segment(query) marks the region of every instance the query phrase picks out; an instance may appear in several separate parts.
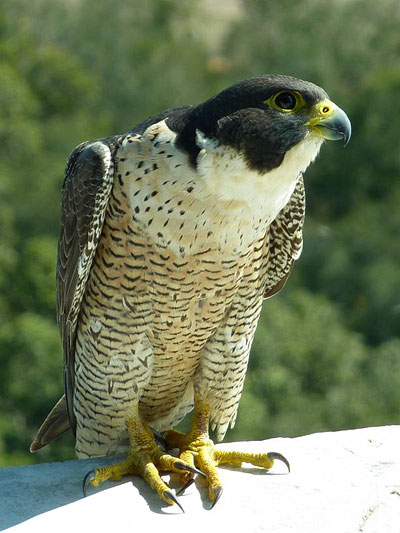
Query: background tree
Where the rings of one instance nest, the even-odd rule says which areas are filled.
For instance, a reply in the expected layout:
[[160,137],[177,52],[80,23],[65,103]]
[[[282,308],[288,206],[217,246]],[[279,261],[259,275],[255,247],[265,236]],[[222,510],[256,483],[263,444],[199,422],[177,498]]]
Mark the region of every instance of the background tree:
[[0,398],[0,464],[7,465],[74,457],[72,437],[64,437],[40,454],[31,456],[27,450],[34,432],[62,391],[62,355],[55,315],[55,267],[61,184],[66,157],[80,141],[127,131],[140,120],[168,107],[201,101],[238,79],[267,72],[286,73],[314,81],[328,90],[333,99],[347,111],[353,123],[354,137],[345,151],[335,143],[323,147],[323,156],[306,175],[308,210],[305,231],[305,249],[285,290],[266,304],[256,336],[236,426],[227,438],[231,440],[305,434],[310,432],[399,422],[398,409],[400,398],[399,272],[400,194],[398,137],[400,74],[399,38],[400,6],[397,0],[354,0],[326,2],[319,0],[248,0],[210,4],[185,0],[157,0],[116,4],[110,0],[3,0],[0,5]]

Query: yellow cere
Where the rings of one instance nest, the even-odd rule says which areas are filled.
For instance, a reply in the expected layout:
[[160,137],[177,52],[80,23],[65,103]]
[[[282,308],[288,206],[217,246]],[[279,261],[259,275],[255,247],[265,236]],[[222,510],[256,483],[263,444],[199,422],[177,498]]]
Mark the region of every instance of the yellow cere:
[[311,126],[315,125],[319,123],[323,120],[328,118],[339,108],[332,101],[328,99],[324,99],[316,104],[313,108],[310,118],[307,125]]

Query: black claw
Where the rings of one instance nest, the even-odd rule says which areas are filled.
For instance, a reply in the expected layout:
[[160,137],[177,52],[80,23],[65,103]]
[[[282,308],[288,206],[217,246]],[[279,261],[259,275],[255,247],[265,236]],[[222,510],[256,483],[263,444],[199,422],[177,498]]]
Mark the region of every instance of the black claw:
[[203,472],[196,468],[191,466],[188,464],[182,461],[176,461],[174,466],[184,471],[188,471],[192,473],[194,473],[200,475],[204,477],[207,477]]
[[190,478],[178,492],[176,493],[178,497],[179,496],[182,495],[188,487],[192,485],[194,482],[195,481],[194,478]]
[[161,449],[166,452],[167,450],[166,442],[163,434],[154,429],[155,428],[150,427],[151,430],[154,436],[155,440]]
[[273,460],[279,460],[283,462],[287,467],[288,468],[288,472],[290,472],[290,465],[288,460],[281,454],[277,452],[268,452],[268,457]]
[[83,496],[86,497],[87,495],[87,490],[90,483],[96,476],[96,474],[94,470],[90,470],[92,471],[87,472],[83,480],[82,488]]
[[183,513],[185,513],[184,509],[183,508],[177,499],[171,491],[166,490],[165,492],[164,490],[163,496],[171,500],[176,504],[177,504]]
[[219,487],[215,487],[214,492],[214,500],[211,505],[210,510],[213,509],[216,504],[219,500],[222,494],[223,490],[222,486],[217,486]]

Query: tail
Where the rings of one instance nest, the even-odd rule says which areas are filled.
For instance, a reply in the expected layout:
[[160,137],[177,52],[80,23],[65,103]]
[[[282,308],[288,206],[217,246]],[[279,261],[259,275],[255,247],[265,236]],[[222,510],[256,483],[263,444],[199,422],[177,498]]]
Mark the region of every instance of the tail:
[[30,446],[30,450],[32,453],[37,451],[45,446],[52,441],[58,438],[61,434],[70,429],[70,425],[68,417],[65,395],[63,395],[50,412],[40,427],[36,436]]

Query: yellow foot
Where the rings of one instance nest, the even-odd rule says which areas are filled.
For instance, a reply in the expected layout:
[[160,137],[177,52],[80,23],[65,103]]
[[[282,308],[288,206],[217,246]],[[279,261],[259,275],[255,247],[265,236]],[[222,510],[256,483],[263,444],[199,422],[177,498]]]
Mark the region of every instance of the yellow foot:
[[125,460],[109,466],[96,469],[87,473],[83,482],[83,493],[86,494],[89,485],[98,486],[105,481],[109,479],[117,481],[126,475],[138,475],[144,478],[149,485],[155,490],[164,501],[170,505],[176,504],[183,510],[170,488],[161,478],[161,472],[174,472],[182,475],[187,474],[192,475],[196,473],[204,476],[204,474],[191,464],[187,464],[180,458],[174,457],[166,453],[158,447],[151,429],[147,425],[142,424],[137,413],[129,419],[126,424],[130,438],[130,448],[128,456]]
[[[168,431],[165,436],[165,441],[168,449],[178,448],[180,452],[180,459],[186,464],[203,472],[207,477],[209,497],[212,502],[212,507],[216,504],[222,493],[222,487],[217,468],[221,465],[240,467],[243,463],[247,463],[270,470],[277,459],[285,463],[290,472],[290,464],[283,455],[277,452],[261,453],[249,453],[245,452],[216,450],[213,442],[208,435],[208,425],[210,410],[204,403],[198,402],[195,408],[192,428],[186,435],[174,430]],[[193,474],[185,471],[181,477],[184,484],[183,490],[193,482]]]

